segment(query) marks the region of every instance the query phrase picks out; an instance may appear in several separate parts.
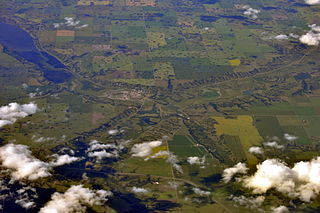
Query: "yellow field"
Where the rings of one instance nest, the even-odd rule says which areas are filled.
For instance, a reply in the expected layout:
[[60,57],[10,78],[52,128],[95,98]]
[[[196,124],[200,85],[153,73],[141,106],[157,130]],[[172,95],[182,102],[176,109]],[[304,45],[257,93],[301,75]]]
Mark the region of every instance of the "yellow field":
[[105,1],[89,0],[81,0],[76,4],[83,6],[88,6],[92,4],[95,5],[110,5],[110,1]]
[[297,126],[301,125],[301,123],[297,117],[295,116],[289,115],[291,116],[283,115],[278,115],[276,116],[281,126]]
[[[156,147],[152,149],[152,154],[148,157],[150,157],[162,151],[168,151],[168,150],[167,146],[158,146],[160,147]],[[167,155],[160,155],[153,158],[160,159],[165,159],[169,156]]]
[[73,54],[73,49],[60,49],[56,48],[53,50],[60,54],[69,55]]
[[174,69],[171,64],[172,63],[164,62],[158,62],[154,64],[154,78],[163,80],[164,79],[174,79],[175,73],[174,74]]
[[147,36],[148,44],[149,48],[154,49],[160,47],[165,46],[167,43],[165,39],[165,34],[160,32],[147,32]]
[[239,66],[241,63],[242,62],[238,59],[232,59],[234,60],[229,60],[230,65],[233,66]]
[[248,149],[252,146],[256,145],[260,145],[263,140],[258,131],[254,126],[253,124],[253,120],[251,116],[244,115],[240,116],[236,116],[238,117],[235,119],[227,119],[223,117],[212,117],[219,123],[215,125],[217,135],[219,136],[225,134],[225,135],[229,135],[238,136],[240,140],[246,154],[248,162],[251,164],[251,163],[255,163],[257,160],[253,155],[248,152]]

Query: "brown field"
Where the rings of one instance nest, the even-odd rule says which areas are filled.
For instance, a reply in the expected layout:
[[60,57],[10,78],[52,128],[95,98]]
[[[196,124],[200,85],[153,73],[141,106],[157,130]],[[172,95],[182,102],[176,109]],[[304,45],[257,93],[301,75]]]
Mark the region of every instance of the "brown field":
[[126,5],[129,6],[156,6],[155,0],[126,0]]
[[287,20],[288,18],[289,17],[283,14],[274,14],[272,15],[271,15],[274,20]]
[[40,41],[44,43],[50,43],[55,42],[56,34],[55,36],[55,31],[40,31],[39,36]]
[[105,118],[103,114],[101,113],[92,113],[92,117],[91,121],[93,125],[98,124],[100,120],[104,119]]
[[57,30],[56,36],[57,34],[57,36],[66,37],[74,37],[75,35],[75,31],[71,30]]

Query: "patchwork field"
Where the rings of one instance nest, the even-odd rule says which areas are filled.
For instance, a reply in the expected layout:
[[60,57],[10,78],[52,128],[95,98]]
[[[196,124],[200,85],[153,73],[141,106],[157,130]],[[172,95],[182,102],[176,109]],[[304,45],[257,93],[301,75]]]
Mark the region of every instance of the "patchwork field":
[[[305,0],[270,0],[266,1],[224,0],[79,0],[73,1],[59,0],[5,0],[1,3],[0,42],[0,145],[1,183],[10,190],[0,188],[0,212],[37,212],[49,202],[54,192],[64,193],[75,184],[90,189],[95,196],[100,189],[113,193],[98,205],[79,201],[81,206],[73,211],[86,212],[180,212],[216,212],[220,213],[275,212],[277,207],[285,206],[288,212],[319,212],[320,207],[318,187],[307,192],[316,194],[307,203],[298,196],[289,196],[277,188],[282,179],[290,178],[289,183],[298,181],[292,167],[301,160],[318,164],[313,158],[320,155],[320,101],[319,46],[303,43],[300,38],[308,33],[314,35],[320,22],[319,5],[308,5]],[[263,166],[258,166],[271,159],[276,159],[279,171],[263,172],[275,176],[283,170],[288,173],[269,181],[278,180],[265,192],[254,193],[255,186],[249,188],[239,180],[251,177]],[[36,179],[24,178],[13,181],[13,170],[16,174],[19,168],[31,168],[25,162],[35,162],[49,174]],[[4,156],[6,144],[15,147],[20,144],[27,150]],[[29,103],[38,105],[36,112],[31,113],[21,106]],[[14,167],[3,164],[5,156],[14,158]],[[314,183],[303,180],[289,189]],[[63,165],[55,166],[54,159],[64,157]],[[147,145],[153,141],[162,141],[161,145],[154,147]],[[18,103],[16,108],[8,110],[9,103]],[[300,194],[299,188],[292,195]],[[248,152],[252,146],[256,152]],[[17,163],[19,159],[28,159]]]

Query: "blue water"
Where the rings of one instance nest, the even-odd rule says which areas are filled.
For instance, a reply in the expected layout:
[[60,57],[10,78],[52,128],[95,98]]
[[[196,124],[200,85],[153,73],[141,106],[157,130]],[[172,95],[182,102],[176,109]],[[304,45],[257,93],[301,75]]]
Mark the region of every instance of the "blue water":
[[220,17],[210,16],[200,16],[201,21],[208,22],[214,22],[218,20],[219,18]]
[[21,58],[38,66],[43,73],[45,78],[50,81],[56,83],[64,83],[72,78],[72,74],[65,70],[67,67],[56,58],[46,52],[38,50],[31,36],[25,31],[18,27],[13,25],[0,22],[0,43],[6,48],[8,53],[15,57]]
[[36,51],[37,49],[34,44],[32,37],[25,31],[16,26],[0,22],[0,43],[5,46],[13,49],[16,51]]
[[297,80],[304,80],[312,77],[311,76],[309,73],[300,73],[296,75],[293,77]]

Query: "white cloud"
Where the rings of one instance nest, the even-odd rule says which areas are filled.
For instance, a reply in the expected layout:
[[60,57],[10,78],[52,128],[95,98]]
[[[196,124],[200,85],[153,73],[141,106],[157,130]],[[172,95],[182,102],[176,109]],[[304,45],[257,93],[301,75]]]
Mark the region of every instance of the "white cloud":
[[80,26],[76,27],[76,26],[80,24],[80,21],[75,19],[76,18],[70,17],[66,17],[64,18],[65,22],[57,23],[55,23],[53,24],[54,28],[58,28],[65,25],[66,26],[71,27],[75,27],[79,29],[84,28],[89,26],[88,24],[84,24]]
[[293,34],[295,33],[290,33],[289,36],[296,39],[299,38],[299,35]]
[[298,137],[296,136],[285,133],[284,136],[285,139],[289,141],[294,141],[298,139]]
[[274,37],[276,40],[288,40],[289,38],[287,35],[281,34]]
[[178,173],[183,174],[183,172],[182,167],[178,164],[179,162],[178,157],[175,155],[171,153],[169,153],[169,155],[167,159],[167,162],[171,164],[172,166]]
[[242,6],[242,9],[246,9],[245,10],[243,14],[250,17],[251,18],[255,19],[258,18],[257,14],[258,14],[262,11],[255,9],[251,8],[249,5],[246,5]]
[[15,203],[26,209],[34,208],[36,205],[34,199],[38,198],[38,196],[36,192],[36,189],[29,186],[26,186],[16,191],[17,193]]
[[35,206],[35,202],[31,201],[26,198],[21,198],[23,199],[17,199],[16,198],[15,203],[26,209],[34,208]]
[[22,85],[23,89],[27,89],[29,87],[28,84],[24,83]]
[[64,213],[81,212],[85,212],[86,208],[84,205],[102,205],[106,200],[107,202],[107,197],[112,195],[112,193],[104,190],[92,190],[85,188],[81,185],[73,185],[63,194],[56,192],[52,195],[51,200],[44,207],[40,209],[40,213]]
[[275,141],[271,142],[266,142],[262,144],[267,147],[272,147],[278,149],[282,149],[285,147],[282,145],[280,145]]
[[194,164],[199,165],[203,165],[205,162],[205,157],[200,158],[196,156],[192,157],[188,157],[187,159],[187,162],[192,165]]
[[90,26],[87,24],[83,24],[83,25],[76,27],[76,28],[80,29]]
[[211,192],[202,190],[198,188],[193,188],[194,193],[201,196],[208,196],[212,193]]
[[245,187],[253,189],[253,193],[261,194],[266,192],[270,189],[275,189],[280,192],[289,197],[294,198],[298,198],[303,201],[308,202],[319,194],[320,190],[320,157],[319,157],[308,162],[299,162],[294,165],[293,168],[288,167],[286,164],[276,159],[270,159],[266,160],[257,166],[257,170],[253,176],[248,177],[244,177],[242,180]]
[[161,145],[162,145],[162,141],[152,141],[150,142],[146,142],[138,144],[136,144],[132,147],[131,152],[133,157],[146,157],[152,154],[152,149]]
[[[20,205],[23,208],[27,209],[34,208],[36,205],[35,201],[38,197],[36,189],[31,187],[32,186],[25,186],[23,182],[18,183],[14,183],[14,181],[3,178],[0,182],[0,202],[2,203],[10,199],[14,200],[16,204]],[[0,205],[0,210],[4,210],[1,207]]]
[[71,156],[67,154],[61,155],[55,155],[57,154],[53,155],[56,159],[54,161],[50,162],[50,165],[55,166],[61,166],[67,164],[68,164],[81,160],[82,158]]
[[63,23],[53,23],[54,28],[59,28],[62,24]]
[[146,158],[144,159],[146,160],[150,160],[148,159],[153,158],[166,157],[170,155],[170,153],[171,152],[162,150]]
[[103,149],[114,149],[118,147],[114,144],[103,144],[96,140],[93,140],[89,143],[90,147],[86,150],[89,151],[93,151]]
[[115,135],[119,133],[119,130],[115,129],[113,130],[109,130],[108,133],[110,135]]
[[101,160],[105,158],[116,158],[118,157],[117,153],[115,153],[107,152],[106,150],[103,150],[99,151],[89,152],[88,155],[90,157],[98,159],[96,160]]
[[238,173],[245,174],[247,173],[248,168],[247,168],[245,163],[243,163],[239,162],[239,163],[234,166],[235,167],[228,168],[224,170],[222,175],[223,179],[224,182],[226,183],[230,181],[234,175]]
[[11,174],[14,180],[18,180],[26,178],[30,180],[34,180],[42,177],[46,177],[50,175],[49,171],[50,167],[49,164],[39,160],[35,158],[31,155],[31,152],[26,145],[21,145],[7,144],[7,145],[0,147],[0,159],[2,162],[2,166],[12,170]]
[[0,128],[4,126],[9,124],[13,124],[17,119],[26,117],[27,116],[33,114],[39,110],[36,104],[35,104],[31,102],[28,104],[23,104],[21,105],[17,103],[11,103],[6,106],[4,106],[0,107]]
[[11,175],[14,180],[18,180],[25,179],[34,180],[39,178],[46,177],[51,175],[49,171],[54,167],[63,165],[71,163],[76,161],[81,160],[81,158],[75,157],[70,156],[66,154],[64,155],[58,155],[56,154],[52,156],[56,159],[48,163],[40,160],[34,157],[28,147],[24,145],[16,145],[11,143],[0,147],[0,159],[2,163],[2,166],[9,169],[11,173]]
[[320,0],[305,0],[305,3],[311,5],[315,5],[320,4]]
[[53,137],[45,137],[41,136],[33,135],[31,139],[35,142],[41,143],[46,142],[52,141],[56,139]]
[[311,28],[306,34],[301,36],[300,39],[301,42],[310,46],[318,46],[320,42],[320,26],[313,24],[314,25],[309,25],[310,29]]
[[100,161],[101,160],[105,158],[118,158],[120,153],[124,148],[124,145],[129,142],[127,141],[115,143],[103,144],[96,140],[92,140],[89,144],[90,145],[87,151],[89,157],[95,158]]
[[263,154],[263,149],[261,147],[253,146],[249,148],[248,152],[252,154],[256,154],[260,155]]
[[65,23],[63,23],[67,26],[75,26],[79,24],[81,22],[79,20],[75,20],[75,18],[71,17],[65,17],[64,20],[65,18]]
[[150,191],[148,189],[137,187],[132,187],[131,191],[134,193],[147,193]]
[[265,197],[264,196],[252,197],[246,197],[242,195],[241,196],[237,196],[231,195],[230,198],[231,199],[235,202],[239,204],[240,205],[247,207],[247,208],[256,209],[261,206],[265,199]]
[[285,206],[278,206],[280,207],[275,207],[271,208],[272,212],[273,213],[285,213],[289,212],[288,208]]

